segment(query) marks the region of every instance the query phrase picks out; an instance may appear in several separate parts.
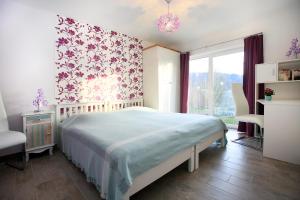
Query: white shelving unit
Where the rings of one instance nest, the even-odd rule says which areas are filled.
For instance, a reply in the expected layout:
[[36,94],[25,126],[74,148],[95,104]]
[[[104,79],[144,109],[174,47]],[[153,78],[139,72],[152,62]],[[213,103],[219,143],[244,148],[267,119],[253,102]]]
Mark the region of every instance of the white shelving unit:
[[275,82],[277,81],[277,64],[269,64],[265,63],[263,64],[257,64],[256,67],[256,82],[258,83]]
[[[282,83],[287,82],[285,83],[295,82],[299,82],[300,80],[300,75],[297,80],[293,78],[294,71],[299,70],[300,72],[300,59],[296,59],[294,60],[282,61],[277,63],[271,64],[266,63],[262,64],[257,64],[256,67],[256,83]],[[286,79],[282,79],[280,75],[283,71],[284,70],[285,70],[289,73],[289,77]]]
[[[256,65],[255,74],[255,80],[256,84],[255,91],[255,99],[257,102],[258,98],[258,84],[263,83],[265,84],[265,87],[269,87],[275,90],[275,99],[300,99],[300,80],[295,80],[293,76],[295,70],[299,70],[300,72],[300,59],[293,59],[295,60],[291,60],[281,61],[277,63],[272,63],[274,64],[268,63],[258,64]],[[280,74],[282,70],[288,70],[290,71],[290,75],[289,80],[284,80],[280,79]],[[257,111],[257,108],[254,109]],[[281,85],[284,84],[286,85]]]

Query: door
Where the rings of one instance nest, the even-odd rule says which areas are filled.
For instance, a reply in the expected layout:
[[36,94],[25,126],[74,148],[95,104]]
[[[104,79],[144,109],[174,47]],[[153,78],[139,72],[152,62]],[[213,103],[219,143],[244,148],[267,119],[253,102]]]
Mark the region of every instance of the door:
[[232,83],[242,83],[243,75],[243,51],[239,50],[234,52],[225,52],[221,54],[208,56],[203,58],[194,59],[190,61],[189,88],[189,92],[188,109],[189,113],[196,113],[216,116],[220,118],[230,127],[237,127],[237,122],[234,117],[235,113],[235,106],[232,95],[231,87]]

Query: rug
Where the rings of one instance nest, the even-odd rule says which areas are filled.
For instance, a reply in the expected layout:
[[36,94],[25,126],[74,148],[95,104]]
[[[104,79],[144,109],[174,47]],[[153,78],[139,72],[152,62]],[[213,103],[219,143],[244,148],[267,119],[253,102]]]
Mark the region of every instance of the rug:
[[262,150],[260,142],[260,139],[259,138],[244,136],[239,137],[238,139],[232,140],[232,142],[245,146],[246,146],[259,151],[263,151]]

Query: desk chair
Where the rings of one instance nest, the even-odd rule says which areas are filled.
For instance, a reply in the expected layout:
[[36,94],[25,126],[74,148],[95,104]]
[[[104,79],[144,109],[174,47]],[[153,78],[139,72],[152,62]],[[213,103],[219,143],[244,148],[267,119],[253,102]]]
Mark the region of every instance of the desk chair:
[[14,131],[10,131],[8,126],[8,122],[6,112],[4,106],[3,99],[2,101],[1,91],[0,94],[0,160],[7,160],[8,157],[15,154],[20,154],[22,157],[22,166],[14,165],[16,164],[8,164],[18,169],[24,169],[26,164],[25,159],[25,149],[26,137],[24,133]]
[[243,89],[242,84],[241,84],[236,83],[232,84],[232,92],[236,108],[236,112],[235,117],[239,122],[253,123],[258,125],[260,128],[260,138],[261,148],[263,145],[263,135],[264,121],[264,117],[263,115],[249,114],[249,105],[245,96]]

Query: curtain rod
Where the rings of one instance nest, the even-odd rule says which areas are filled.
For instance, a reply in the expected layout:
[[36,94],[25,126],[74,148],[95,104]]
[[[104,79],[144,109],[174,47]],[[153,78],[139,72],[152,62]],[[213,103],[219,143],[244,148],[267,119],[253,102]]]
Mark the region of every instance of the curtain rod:
[[259,32],[259,33],[249,35],[242,37],[229,40],[225,41],[212,44],[208,45],[205,45],[201,47],[187,51],[185,52],[190,52],[206,48],[219,45],[222,44],[227,43],[238,40],[244,39],[252,36],[259,35],[263,35],[263,32]]

